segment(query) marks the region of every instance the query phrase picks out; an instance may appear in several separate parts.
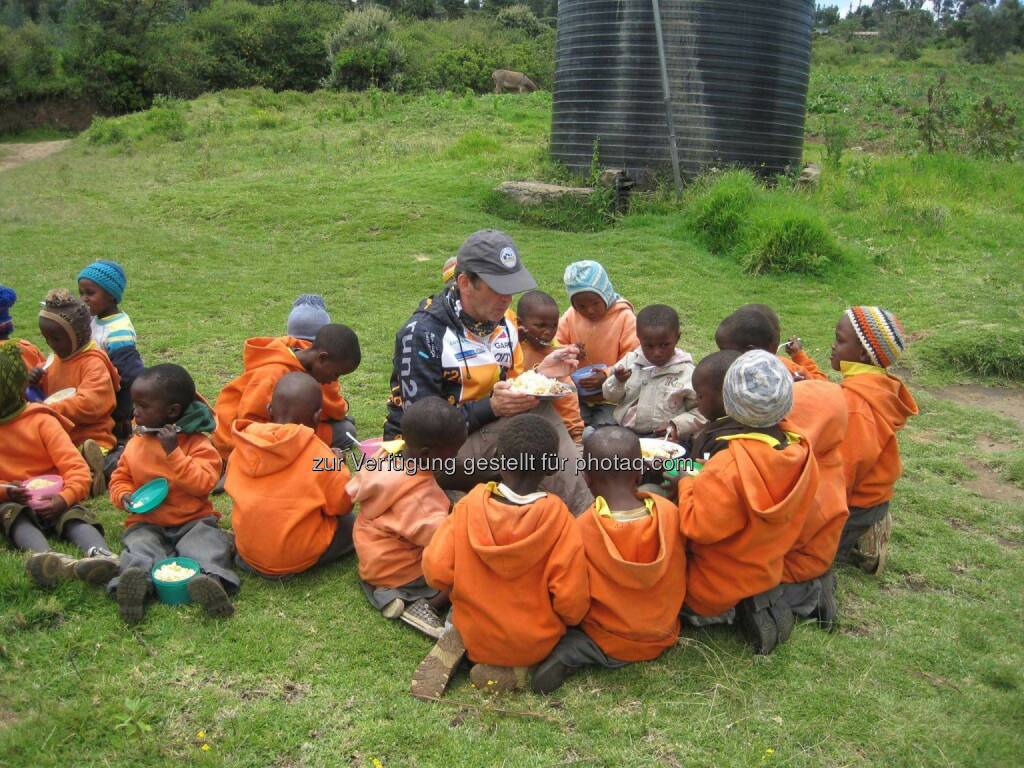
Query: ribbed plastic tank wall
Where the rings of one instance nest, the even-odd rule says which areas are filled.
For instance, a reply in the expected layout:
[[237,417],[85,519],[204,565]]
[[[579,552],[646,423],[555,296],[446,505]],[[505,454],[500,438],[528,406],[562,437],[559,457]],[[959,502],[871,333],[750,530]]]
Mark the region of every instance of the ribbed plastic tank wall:
[[[801,161],[810,57],[814,0],[662,0],[660,5],[681,172],[690,179],[708,168],[741,165],[769,174],[784,172]],[[636,172],[641,169],[664,171],[671,164],[651,0],[559,0],[551,156],[580,173],[588,172],[597,140],[600,166]]]

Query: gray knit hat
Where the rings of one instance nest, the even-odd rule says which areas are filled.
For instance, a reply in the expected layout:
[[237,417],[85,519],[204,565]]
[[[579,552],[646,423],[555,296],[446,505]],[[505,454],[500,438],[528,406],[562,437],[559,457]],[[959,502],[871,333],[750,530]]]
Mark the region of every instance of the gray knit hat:
[[313,341],[317,333],[322,326],[330,323],[331,319],[326,309],[324,300],[321,295],[309,294],[303,294],[296,299],[287,321],[287,332],[289,336],[304,340]]
[[785,418],[791,410],[793,397],[793,377],[777,356],[764,350],[752,350],[738,357],[727,370],[723,386],[723,400],[726,414],[742,424],[757,428],[774,426]]

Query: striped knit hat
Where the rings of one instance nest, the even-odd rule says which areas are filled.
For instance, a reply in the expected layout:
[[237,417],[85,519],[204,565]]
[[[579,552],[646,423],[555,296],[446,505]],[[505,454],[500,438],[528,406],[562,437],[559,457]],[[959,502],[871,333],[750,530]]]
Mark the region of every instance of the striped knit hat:
[[442,281],[447,286],[450,282],[454,280],[457,264],[457,257],[453,256],[446,260],[443,266],[442,273]]
[[903,328],[897,319],[889,312],[879,307],[871,306],[855,306],[845,311],[860,341],[874,364],[883,368],[887,368],[896,363],[905,351],[906,343]]
[[752,350],[740,356],[730,366],[723,382],[723,403],[727,415],[744,425],[757,428],[771,427],[783,420],[791,411],[793,398],[793,383],[792,376],[777,356],[764,350]]

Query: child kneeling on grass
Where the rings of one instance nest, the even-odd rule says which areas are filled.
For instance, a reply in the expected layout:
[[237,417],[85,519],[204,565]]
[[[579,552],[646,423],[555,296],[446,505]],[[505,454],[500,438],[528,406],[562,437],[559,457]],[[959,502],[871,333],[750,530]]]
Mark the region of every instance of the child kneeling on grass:
[[[210,408],[197,396],[194,381],[185,369],[175,364],[162,364],[147,368],[136,378],[131,390],[136,426],[146,431],[130,439],[111,477],[110,494],[112,504],[127,511],[119,575],[108,583],[107,590],[116,598],[120,615],[126,623],[136,623],[143,618],[146,598],[153,592],[150,570],[157,561],[176,556],[188,557],[198,562],[202,571],[187,584],[189,595],[213,617],[228,617],[235,611],[228,595],[238,592],[239,578],[231,569],[233,549],[230,535],[216,524],[219,517],[208,496],[220,476],[221,461],[208,436],[215,426]],[[168,496],[158,507],[144,514],[132,514],[131,496],[140,486],[161,477],[169,481]]]
[[233,502],[232,517],[239,567],[269,578],[282,578],[338,561],[353,551],[353,502],[346,490],[350,475],[344,463],[314,430],[320,421],[322,391],[318,382],[308,374],[296,372],[284,375],[275,386],[269,409],[270,423],[236,421],[233,442],[236,447],[228,466],[225,487]]
[[424,551],[422,564],[427,583],[440,590],[450,590],[452,625],[416,670],[412,684],[412,695],[429,700],[440,696],[464,654],[474,663],[469,676],[474,686],[491,692],[525,687],[529,668],[546,658],[570,626],[576,626],[588,612],[590,601],[586,561],[580,533],[562,499],[537,490],[543,479],[557,469],[558,434],[546,420],[532,413],[511,418],[499,437],[496,456],[502,464],[499,483],[480,484],[458,502]]
[[782,598],[781,583],[784,557],[798,538],[818,488],[818,467],[809,446],[800,436],[782,431],[778,425],[791,410],[793,378],[776,356],[760,349],[739,356],[726,372],[723,388],[724,412],[745,427],[747,431],[718,437],[728,445],[710,458],[696,477],[683,477],[679,483],[679,508],[682,534],[688,539],[687,588],[684,613],[692,624],[730,623],[737,615],[757,654],[766,654],[788,638],[795,619]]
[[[25,564],[29,574],[39,586],[52,586],[61,578],[79,578],[94,583],[102,583],[117,571],[117,559],[111,556],[94,513],[78,504],[89,493],[89,468],[67,434],[72,425],[46,405],[26,402],[24,396],[28,375],[19,347],[13,344],[0,344],[0,451],[0,522],[6,535],[16,548],[34,553]],[[30,490],[25,483],[42,475],[57,475],[63,479],[63,488],[42,507],[34,509],[29,506]],[[87,554],[84,560],[51,551],[46,538],[48,532],[71,542]]]
[[845,471],[849,514],[838,548],[837,560],[850,560],[870,575],[880,573],[885,565],[892,522],[889,507],[895,484],[902,472],[897,433],[918,410],[915,400],[900,379],[885,370],[899,359],[906,347],[903,328],[891,313],[878,307],[858,306],[848,309],[837,324],[830,365],[844,376],[841,384],[848,410],[848,429],[841,449]]
[[574,670],[591,664],[616,669],[632,662],[653,660],[676,643],[679,633],[679,614],[685,595],[686,564],[685,543],[680,533],[678,510],[674,503],[660,496],[637,492],[642,466],[640,440],[632,431],[619,427],[603,427],[584,440],[584,475],[596,502],[576,520],[587,556],[591,607],[578,628],[569,628],[550,655],[535,670],[530,681],[534,692],[546,694],[556,690]]
[[429,587],[423,577],[422,555],[437,529],[449,517],[450,501],[437,482],[447,463],[453,462],[467,436],[466,420],[455,407],[439,397],[427,397],[408,405],[402,414],[401,427],[405,445],[401,454],[390,458],[378,457],[381,464],[363,469],[349,482],[346,491],[360,508],[354,530],[354,541],[359,560],[359,574],[363,590],[369,602],[387,618],[397,618],[437,640],[444,629],[443,615],[450,605],[448,592]]
[[73,423],[70,436],[89,466],[92,476],[90,496],[100,496],[107,488],[104,470],[105,455],[116,446],[113,415],[116,405],[116,393],[120,383],[119,374],[107,355],[91,339],[91,315],[87,306],[64,289],[55,289],[48,293],[39,315],[39,329],[55,356],[50,367],[34,369],[30,374],[29,385],[40,388],[47,399],[60,391],[70,395],[52,404],[52,409]]

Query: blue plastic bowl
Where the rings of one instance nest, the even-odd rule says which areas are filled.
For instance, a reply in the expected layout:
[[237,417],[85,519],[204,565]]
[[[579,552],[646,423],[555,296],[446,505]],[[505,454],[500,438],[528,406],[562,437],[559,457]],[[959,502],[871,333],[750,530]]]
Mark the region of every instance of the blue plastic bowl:
[[609,367],[604,364],[594,364],[578,368],[571,376],[571,377],[580,395],[587,396],[599,394],[602,392],[602,388],[592,389],[584,389],[580,384],[580,380],[587,377],[591,372],[605,370]]

